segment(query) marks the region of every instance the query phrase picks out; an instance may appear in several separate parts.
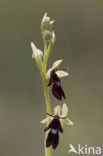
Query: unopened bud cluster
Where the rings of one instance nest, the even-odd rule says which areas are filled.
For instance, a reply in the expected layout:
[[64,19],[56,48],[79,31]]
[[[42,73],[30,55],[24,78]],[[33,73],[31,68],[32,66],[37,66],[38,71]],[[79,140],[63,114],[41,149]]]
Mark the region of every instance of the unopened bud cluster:
[[41,30],[42,38],[43,38],[45,42],[46,40],[49,44],[51,42],[54,36],[52,35],[54,34],[53,30],[53,26],[54,20],[52,20],[51,22],[50,17],[47,16],[47,14],[46,12],[42,20],[41,25]]

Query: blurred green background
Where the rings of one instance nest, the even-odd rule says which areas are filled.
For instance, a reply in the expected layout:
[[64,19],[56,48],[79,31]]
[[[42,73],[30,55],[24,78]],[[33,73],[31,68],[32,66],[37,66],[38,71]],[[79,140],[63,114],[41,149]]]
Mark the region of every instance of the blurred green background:
[[67,98],[60,103],[51,95],[52,108],[58,104],[62,105],[63,102],[67,102],[69,109],[69,118],[74,122],[74,126],[64,126],[64,133],[60,135],[60,144],[55,152],[53,150],[53,156],[68,156],[69,144],[73,144],[76,149],[78,144],[92,146],[103,146],[103,72],[103,1],[101,0],[61,0],[50,1],[46,0],[0,0],[0,156],[44,156],[44,149],[43,144],[44,134],[43,130],[45,126],[39,123],[41,120],[45,118],[45,103],[41,80],[39,73],[31,57],[32,53],[30,43],[32,41],[36,44],[38,48],[43,49],[43,43],[40,32],[40,26],[41,20],[45,12],[53,19],[55,19],[54,29],[56,34],[56,43],[50,58],[48,68],[52,65],[53,61],[60,59],[64,60],[62,67],[66,67],[70,68],[70,73],[69,78],[63,78],[63,86]]

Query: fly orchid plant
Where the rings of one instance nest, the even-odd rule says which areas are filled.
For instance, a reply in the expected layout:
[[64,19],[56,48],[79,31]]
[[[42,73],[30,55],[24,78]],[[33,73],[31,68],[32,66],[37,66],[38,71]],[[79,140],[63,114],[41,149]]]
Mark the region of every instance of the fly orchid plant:
[[46,132],[44,144],[45,150],[45,156],[51,156],[51,145],[53,149],[56,149],[59,143],[59,133],[63,133],[63,128],[64,124],[71,125],[73,125],[73,122],[68,118],[67,117],[68,112],[68,108],[66,104],[62,104],[64,105],[62,107],[58,105],[54,108],[54,113],[52,116],[51,111],[51,105],[50,101],[49,90],[50,86],[52,86],[52,92],[55,98],[59,101],[66,98],[66,96],[62,88],[61,83],[61,77],[68,76],[68,70],[65,68],[61,68],[59,67],[63,60],[58,60],[53,63],[52,67],[48,70],[47,69],[47,65],[48,59],[55,43],[56,38],[55,35],[53,28],[54,19],[51,22],[50,17],[47,16],[47,13],[45,13],[41,23],[41,30],[42,38],[44,42],[44,52],[43,52],[35,46],[33,42],[31,42],[32,54],[32,58],[35,60],[36,64],[41,76],[44,90],[44,94],[46,103],[46,117],[45,119],[41,121],[41,123],[46,124],[46,129],[45,127],[44,132]]

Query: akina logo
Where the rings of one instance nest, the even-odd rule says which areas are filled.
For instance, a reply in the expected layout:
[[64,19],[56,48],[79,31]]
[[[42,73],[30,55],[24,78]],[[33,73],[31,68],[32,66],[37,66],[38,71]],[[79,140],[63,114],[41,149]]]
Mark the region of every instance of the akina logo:
[[73,153],[77,154],[81,154],[82,156],[82,154],[95,155],[101,155],[102,153],[102,148],[98,146],[96,147],[92,147],[94,146],[88,147],[87,145],[83,146],[82,147],[79,143],[76,149],[72,144],[68,145],[70,146],[70,148],[68,152],[68,154]]

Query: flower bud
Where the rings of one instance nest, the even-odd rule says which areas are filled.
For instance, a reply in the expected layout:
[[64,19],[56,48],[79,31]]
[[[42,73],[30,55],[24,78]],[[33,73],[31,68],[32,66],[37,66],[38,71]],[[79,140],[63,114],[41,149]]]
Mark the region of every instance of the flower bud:
[[56,32],[52,31],[52,42],[51,40],[52,44],[54,44],[56,39],[55,33]]
[[45,25],[48,25],[50,22],[50,17],[47,16],[47,13],[45,13],[41,23],[41,27]]
[[54,22],[54,20],[50,21],[50,17],[47,16],[47,14],[46,12],[42,20],[41,25],[41,30],[42,36],[44,36],[44,32],[47,30],[50,30],[48,31],[52,32],[52,26]]
[[39,70],[41,71],[42,61],[43,54],[41,50],[37,49],[33,42],[31,42],[31,46],[33,53],[32,54],[32,58],[36,60],[35,61]]
[[51,31],[47,30],[45,30],[43,35],[43,39],[48,42],[51,42],[52,38],[52,34]]

